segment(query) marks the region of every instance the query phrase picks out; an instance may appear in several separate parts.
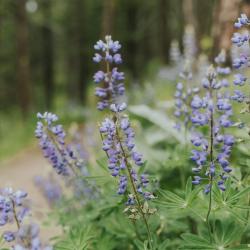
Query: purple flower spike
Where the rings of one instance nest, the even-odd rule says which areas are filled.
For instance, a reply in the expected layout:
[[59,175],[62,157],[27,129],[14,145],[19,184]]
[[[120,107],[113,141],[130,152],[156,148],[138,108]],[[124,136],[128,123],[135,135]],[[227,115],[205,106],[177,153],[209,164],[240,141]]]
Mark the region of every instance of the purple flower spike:
[[[211,192],[214,181],[220,179],[218,182],[218,186],[223,192],[225,188],[223,176],[233,170],[228,166],[230,165],[229,160],[234,142],[234,137],[229,134],[224,134],[224,128],[232,127],[233,123],[231,120],[232,112],[232,107],[230,94],[223,88],[227,88],[228,84],[222,84],[224,75],[228,74],[232,71],[222,65],[225,61],[225,52],[221,52],[215,59],[217,65],[216,69],[210,66],[207,73],[206,78],[203,79],[202,84],[205,90],[205,94],[203,98],[198,95],[195,95],[192,100],[191,105],[192,110],[191,120],[195,127],[204,127],[203,133],[193,132],[191,138],[191,142],[196,149],[191,150],[191,160],[194,160],[196,166],[191,169],[196,174],[192,183],[197,186],[202,182],[206,182],[204,193],[207,194]],[[198,173],[200,175],[204,173],[206,177],[197,176]]]
[[98,51],[93,58],[94,63],[99,63],[103,60],[106,65],[106,72],[100,71],[94,74],[94,82],[98,84],[102,83],[104,86],[96,88],[96,94],[100,99],[97,105],[97,109],[101,111],[106,109],[112,104],[118,104],[120,99],[124,94],[125,90],[123,82],[125,78],[123,72],[119,72],[115,65],[118,65],[122,63],[122,58],[121,54],[117,53],[121,47],[120,42],[112,40],[111,36],[106,36],[105,41],[99,40],[93,48]]

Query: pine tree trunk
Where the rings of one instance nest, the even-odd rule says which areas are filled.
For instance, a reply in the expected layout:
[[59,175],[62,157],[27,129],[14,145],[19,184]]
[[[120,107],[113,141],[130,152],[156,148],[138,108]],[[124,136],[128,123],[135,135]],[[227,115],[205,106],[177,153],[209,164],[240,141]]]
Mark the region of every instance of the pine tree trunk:
[[16,25],[17,57],[17,79],[18,87],[17,91],[21,110],[24,117],[25,118],[31,109],[32,104],[31,87],[30,74],[29,55],[28,26],[28,22],[25,7],[26,0],[17,0],[16,3]]
[[74,4],[69,4],[69,9],[70,7],[69,13],[72,19],[70,24],[68,28],[69,28],[67,36],[68,42],[73,49],[69,49],[67,52],[68,60],[68,93],[71,104],[75,105],[78,104],[83,104],[86,100],[87,80],[88,64],[86,60],[88,57],[86,48],[85,29],[85,0],[73,0]]
[[158,6],[159,10],[159,36],[160,42],[159,47],[160,53],[160,57],[163,63],[166,63],[168,58],[168,53],[170,46],[170,38],[169,31],[167,23],[167,16],[168,6],[167,0],[159,0]]
[[239,10],[239,6],[240,0],[221,0],[217,3],[214,14],[213,27],[213,32],[212,30],[214,40],[213,55],[214,56],[219,53],[221,49],[229,50],[231,46],[231,39],[234,29],[233,24],[234,22],[237,18]]
[[116,0],[103,0],[103,4],[102,21],[102,38],[106,35],[112,35],[113,31],[114,23],[115,8],[116,6]]
[[42,29],[43,49],[43,61],[42,59],[43,67],[43,78],[45,97],[45,105],[47,109],[51,109],[52,105],[54,90],[54,83],[53,64],[54,60],[53,53],[53,34],[50,26],[51,18],[51,1],[49,0],[43,0],[42,3],[42,8],[44,21]]

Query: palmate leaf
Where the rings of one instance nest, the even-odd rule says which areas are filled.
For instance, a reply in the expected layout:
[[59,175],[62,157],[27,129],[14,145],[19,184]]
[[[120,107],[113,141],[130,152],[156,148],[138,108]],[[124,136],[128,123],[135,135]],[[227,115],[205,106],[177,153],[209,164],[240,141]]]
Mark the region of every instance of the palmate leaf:
[[136,247],[136,249],[141,250],[149,250],[147,246],[147,241],[143,242],[139,240],[136,239],[134,242],[134,243]]
[[98,241],[96,241],[93,249],[101,249],[106,250],[115,249],[115,247],[117,243],[113,240],[111,235],[108,235],[104,234],[106,235],[101,235],[98,239]]
[[[159,243],[156,242],[156,239],[154,239],[153,242],[153,250],[164,250],[169,249],[170,244],[170,240],[168,239],[164,240],[163,242]],[[148,241],[145,241],[143,242],[137,239],[135,240],[134,241],[135,246],[136,244],[136,249],[141,250],[149,250],[148,245]]]
[[79,228],[77,228],[71,229],[66,237],[66,239],[60,241],[55,244],[54,249],[57,250],[86,250],[90,249],[90,245],[94,237],[93,236],[90,227],[84,228],[83,229],[80,225]]
[[164,250],[168,249],[168,248],[170,244],[170,240],[168,239],[164,240],[161,244],[158,244],[157,249],[158,250]]
[[180,249],[212,249],[216,250],[225,249],[229,250],[238,249],[250,249],[250,245],[237,245],[239,242],[241,238],[244,231],[244,227],[242,227],[232,221],[225,220],[225,221],[216,220],[215,225],[215,230],[212,236],[213,239],[211,244],[207,233],[205,234],[201,234],[204,236],[200,236],[188,233],[182,235],[183,243],[182,241]]
[[226,190],[224,193],[220,191],[217,185],[214,186],[213,191],[213,197],[217,204],[219,209],[226,211],[229,213],[241,223],[246,225],[247,221],[243,216],[243,215],[240,210],[246,210],[250,209],[250,206],[241,202],[241,201],[245,202],[245,199],[243,199],[248,193],[249,195],[250,187],[243,188],[241,191],[234,190],[231,186],[230,184],[230,180],[229,179],[226,183]]
[[183,240],[179,249],[186,250],[192,249],[201,250],[209,250],[213,249],[216,250],[217,248],[210,243],[209,240],[193,234],[188,233],[181,235],[181,236]]
[[235,222],[226,220],[222,222],[220,220],[216,220],[215,225],[216,230],[215,231],[215,241],[217,245],[222,245],[225,247],[229,247],[230,245],[231,244],[239,240],[241,237],[244,231],[244,227],[241,227],[238,223],[236,227]]
[[128,238],[133,238],[131,237],[135,236],[135,231],[133,225],[129,219],[125,216],[121,216],[120,211],[116,211],[118,212],[116,213],[113,212],[110,216],[105,216],[100,223],[100,224],[105,230],[106,231],[115,236],[121,239],[123,238],[128,240]]
[[180,210],[184,211],[185,210],[192,213],[196,216],[200,217],[203,221],[206,219],[201,216],[201,215],[192,208],[192,206],[195,200],[198,199],[198,195],[201,190],[201,187],[197,187],[194,189],[192,189],[192,182],[191,177],[190,177],[187,182],[185,192],[183,196],[178,195],[172,192],[165,190],[159,190],[159,197],[157,200],[153,201],[159,206],[167,209]]
[[232,204],[239,201],[239,199],[241,199],[244,195],[249,194],[250,190],[250,186],[245,188],[244,189],[237,193],[229,197],[228,196],[227,202],[231,204]]

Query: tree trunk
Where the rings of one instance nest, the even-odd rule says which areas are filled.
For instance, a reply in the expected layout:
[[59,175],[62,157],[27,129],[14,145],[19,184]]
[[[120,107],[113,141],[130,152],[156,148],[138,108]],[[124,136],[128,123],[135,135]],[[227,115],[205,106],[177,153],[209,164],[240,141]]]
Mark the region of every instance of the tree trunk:
[[213,52],[213,56],[217,55],[221,49],[229,50],[231,46],[231,38],[234,31],[233,23],[237,18],[239,10],[239,6],[240,0],[220,0],[217,4],[215,9],[213,21],[213,28],[212,32],[214,40]]
[[86,37],[84,24],[85,22],[84,15],[84,11],[86,7],[84,4],[84,1],[80,0],[78,0],[78,8],[76,8],[77,20],[77,31],[76,29],[77,35],[77,39],[78,63],[78,80],[77,78],[78,86],[78,98],[80,103],[83,104],[86,102],[87,81],[88,67],[88,63],[86,62],[86,58],[88,58],[86,46],[83,45],[86,43]]
[[18,85],[17,89],[20,106],[22,113],[25,118],[31,109],[32,103],[31,88],[30,73],[29,56],[29,52],[28,29],[28,22],[25,7],[26,0],[17,0],[16,3],[16,25],[17,57],[17,81]]
[[43,16],[44,20],[42,29],[43,49],[43,61],[42,59],[43,67],[43,79],[44,83],[45,101],[45,105],[47,109],[51,109],[52,105],[54,90],[54,83],[53,64],[54,60],[53,53],[53,34],[50,26],[51,18],[51,1],[49,0],[43,0],[42,2],[42,6]]
[[183,9],[184,21],[186,26],[189,25],[193,26],[195,29],[197,25],[197,23],[194,12],[193,0],[184,0],[183,3]]
[[127,6],[126,7],[126,29],[127,33],[126,38],[126,47],[127,51],[126,60],[126,64],[128,65],[134,79],[138,77],[137,62],[136,64],[137,40],[136,34],[137,24],[137,14],[138,6],[137,1],[132,0],[126,2]]
[[168,53],[170,46],[171,41],[170,40],[170,35],[168,35],[170,29],[168,28],[167,21],[167,13],[168,7],[167,0],[159,0],[158,6],[159,8],[159,34],[160,44],[159,42],[160,57],[163,63],[166,63],[168,58]]
[[106,35],[110,35],[113,33],[114,21],[115,12],[116,0],[103,0],[103,4],[102,21],[102,38],[106,36]]
[[86,63],[87,53],[86,44],[85,33],[85,17],[84,13],[85,9],[85,4],[84,6],[85,1],[81,0],[74,0],[74,4],[69,4],[70,12],[70,18],[72,18],[69,26],[69,30],[67,35],[68,39],[68,44],[69,42],[71,48],[75,48],[67,50],[68,58],[68,92],[70,101],[73,105],[78,104],[83,104],[86,100],[87,81],[88,63]]

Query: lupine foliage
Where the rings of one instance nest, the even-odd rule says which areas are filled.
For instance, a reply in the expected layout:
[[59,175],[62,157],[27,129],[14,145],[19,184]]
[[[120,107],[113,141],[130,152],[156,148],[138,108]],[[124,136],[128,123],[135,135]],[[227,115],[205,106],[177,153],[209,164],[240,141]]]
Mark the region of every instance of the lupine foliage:
[[[192,39],[187,36],[184,51],[185,65],[176,84],[173,102],[168,106],[170,115],[166,116],[166,110],[156,100],[154,106],[136,105],[132,106],[125,103],[125,73],[118,71],[117,66],[122,64],[121,45],[118,41],[113,41],[111,36],[106,36],[104,41],[100,40],[94,45],[95,53],[93,61],[100,64],[100,69],[94,74],[95,92],[99,99],[97,109],[101,111],[104,120],[96,121],[99,138],[99,150],[94,156],[95,162],[79,157],[87,154],[78,154],[76,148],[67,140],[65,130],[58,123],[58,116],[49,112],[37,115],[38,121],[35,133],[45,157],[55,172],[64,182],[64,189],[52,179],[37,178],[36,182],[53,209],[50,217],[56,220],[63,230],[63,235],[52,239],[53,249],[81,250],[86,249],[127,249],[149,249],[153,250],[176,249],[212,249],[216,250],[231,249],[250,249],[250,234],[249,219],[250,215],[249,156],[249,136],[242,130],[244,117],[238,117],[236,101],[248,103],[247,93],[243,93],[235,87],[247,85],[247,79],[244,75],[249,62],[249,57],[242,52],[239,58],[233,59],[233,66],[242,72],[237,74],[226,65],[226,54],[223,50],[214,60],[201,81],[194,84],[192,78],[192,70],[196,50]],[[24,218],[31,215],[25,201],[27,193],[6,188],[1,191],[0,198],[0,227],[7,227],[8,223],[16,226],[14,230],[4,232],[2,237],[11,249],[21,250],[32,249],[51,249],[40,242],[38,235],[38,227],[30,221],[26,222]],[[231,41],[240,47],[250,39],[248,33],[235,33]],[[249,26],[250,21],[243,13],[234,25],[238,29]],[[138,130],[139,122],[143,127],[143,131]],[[235,73],[234,78],[230,77],[231,71]],[[181,57],[178,52],[175,62]],[[137,123],[132,119],[136,117]]]

